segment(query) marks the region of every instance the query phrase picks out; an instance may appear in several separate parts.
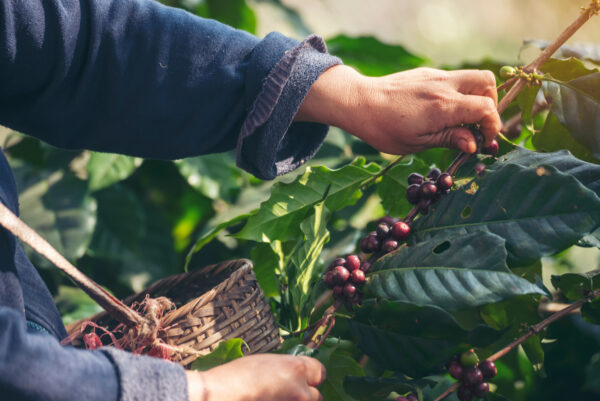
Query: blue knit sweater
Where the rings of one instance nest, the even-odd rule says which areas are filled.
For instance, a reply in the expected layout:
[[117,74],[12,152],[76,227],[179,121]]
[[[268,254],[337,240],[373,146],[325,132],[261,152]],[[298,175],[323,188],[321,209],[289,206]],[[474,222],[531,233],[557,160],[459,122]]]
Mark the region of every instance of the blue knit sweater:
[[[327,54],[323,41],[314,35],[299,43],[274,32],[262,40],[244,32],[147,0],[0,0],[0,123],[63,148],[96,150],[154,158],[174,159],[236,148],[238,165],[265,180],[294,169],[315,153],[326,134],[327,126],[310,123],[292,123],[293,117],[310,87],[323,70],[341,61]],[[183,368],[154,358],[134,356],[117,350],[84,351],[58,345],[66,333],[50,294],[15,237],[0,228],[0,400],[106,400],[187,401],[187,386]],[[18,214],[17,190],[8,163],[0,151],[0,200]],[[27,329],[26,320],[32,327],[45,329],[47,333]]]

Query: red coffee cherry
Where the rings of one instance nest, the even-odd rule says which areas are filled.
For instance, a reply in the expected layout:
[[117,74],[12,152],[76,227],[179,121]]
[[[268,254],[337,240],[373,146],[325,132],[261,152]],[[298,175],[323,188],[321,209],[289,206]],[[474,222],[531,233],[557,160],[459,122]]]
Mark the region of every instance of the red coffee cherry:
[[449,173],[443,173],[438,177],[437,181],[437,185],[438,189],[442,191],[442,192],[447,190],[451,188],[453,184],[453,180]]
[[473,392],[471,388],[462,384],[461,384],[458,389],[457,394],[459,401],[471,401],[473,397]]
[[387,240],[382,246],[382,250],[385,252],[391,252],[398,248],[398,242],[394,240]]
[[392,227],[392,235],[395,239],[399,241],[403,241],[407,239],[410,234],[411,228],[410,230],[410,226],[406,223],[402,221],[401,221],[397,223]]
[[477,368],[467,368],[463,373],[463,380],[466,385],[473,386],[477,385],[483,381],[483,376],[481,371]]
[[434,198],[437,192],[437,186],[432,182],[427,182],[420,186],[420,195],[421,199],[425,199],[430,200]]
[[348,299],[352,299],[356,293],[357,290],[356,289],[355,285],[354,285],[350,283],[346,283],[343,288],[343,293],[347,300]]
[[341,285],[343,284],[349,279],[350,273],[345,267],[341,266],[336,266],[333,270],[335,282],[336,284]]
[[432,168],[427,175],[427,179],[435,181],[440,175],[441,174],[441,170],[437,168]]
[[484,378],[486,379],[490,379],[496,376],[497,374],[497,368],[494,362],[493,362],[489,360],[485,360],[481,362],[480,362],[478,366],[482,373]]
[[464,370],[461,364],[457,361],[452,361],[449,366],[448,369],[449,373],[454,379],[458,380],[462,380],[463,374],[463,370]]
[[483,382],[472,388],[473,389],[474,395],[479,398],[486,398],[489,392],[489,384],[485,382]]
[[346,261],[346,266],[349,271],[353,271],[360,268],[361,264],[361,260],[360,259],[357,255],[353,254],[347,256]]
[[324,281],[325,285],[329,288],[333,288],[335,286],[336,282],[335,273],[332,271],[328,271],[324,276]]
[[407,188],[406,193],[406,199],[407,199],[409,203],[413,204],[413,205],[418,203],[420,199],[421,195],[420,194],[420,185],[418,184],[412,184]]
[[370,269],[371,267],[371,263],[367,261],[366,261],[362,263],[360,268],[363,272],[367,273]]
[[424,181],[424,179],[422,175],[417,173],[411,173],[408,177],[408,184],[410,185],[415,184],[419,185],[423,183]]
[[343,296],[343,286],[340,285],[336,285],[333,289],[333,295],[334,299],[341,299]]
[[490,155],[494,156],[498,153],[499,149],[499,143],[494,138],[490,144],[489,146],[485,147],[482,148],[481,153]]
[[354,284],[360,285],[360,284],[364,283],[365,279],[365,272],[359,269],[356,269],[351,272],[350,279]]

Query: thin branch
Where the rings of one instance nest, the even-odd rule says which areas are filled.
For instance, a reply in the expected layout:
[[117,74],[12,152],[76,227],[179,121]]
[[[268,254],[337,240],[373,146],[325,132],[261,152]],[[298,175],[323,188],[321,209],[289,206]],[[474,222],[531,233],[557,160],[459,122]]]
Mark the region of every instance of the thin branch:
[[26,224],[7,208],[4,204],[0,203],[0,225],[4,226],[5,228],[55,265],[79,285],[85,292],[108,312],[112,316],[120,322],[129,327],[138,325],[144,322],[144,318],[136,312],[129,308],[95,282],[82,273],[73,265],[64,258],[57,250]]

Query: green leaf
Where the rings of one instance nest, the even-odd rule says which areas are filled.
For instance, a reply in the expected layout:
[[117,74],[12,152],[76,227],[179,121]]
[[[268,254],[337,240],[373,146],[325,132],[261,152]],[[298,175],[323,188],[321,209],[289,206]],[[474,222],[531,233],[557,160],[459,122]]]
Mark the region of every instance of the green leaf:
[[211,353],[197,358],[191,365],[191,370],[201,371],[205,371],[242,357],[243,355],[242,347],[247,347],[243,340],[238,338],[234,338],[220,343]]
[[531,140],[536,149],[546,152],[551,152],[563,149],[570,151],[573,155],[582,160],[593,163],[600,164],[600,160],[594,157],[590,149],[574,139],[568,130],[551,111],[548,115],[541,131],[535,134]]
[[575,177],[560,172],[554,167],[547,165],[529,168],[500,161],[482,177],[478,177],[473,181],[477,186],[476,190],[469,184],[451,192],[433,207],[433,211],[415,221],[410,240],[412,244],[440,235],[461,235],[478,231],[495,233],[505,239],[509,266],[521,266],[531,264],[542,256],[554,254],[565,249],[574,244],[586,234],[593,231],[600,226],[600,198],[585,187]]
[[360,366],[350,355],[340,350],[337,350],[333,352],[328,360],[324,362],[326,368],[327,374],[326,380],[319,388],[324,400],[333,401],[354,401],[355,397],[349,395],[344,389],[344,381],[347,376],[361,376],[365,374]]
[[303,311],[312,292],[316,283],[320,278],[320,272],[317,268],[322,250],[324,246],[329,240],[329,232],[327,229],[327,224],[329,217],[329,211],[324,207],[325,202],[320,202],[314,206],[314,213],[300,224],[301,231],[304,235],[304,240],[301,245],[294,253],[290,259],[295,269],[287,274],[290,285],[289,289],[292,293],[294,301],[294,305],[298,310]]
[[404,246],[380,258],[372,265],[371,272],[393,268],[442,267],[477,269],[510,272],[506,264],[507,253],[504,246],[505,240],[499,236],[491,233],[481,232],[474,232],[459,236],[441,234],[427,241],[418,243],[412,246]]
[[581,314],[584,319],[589,323],[597,325],[600,325],[600,297],[598,297],[584,304],[581,309]]
[[[96,201],[89,195],[87,184],[73,176],[68,170],[56,170],[52,171],[34,168],[21,162],[15,161],[11,164],[19,192],[19,197],[21,217],[25,222],[59,251],[64,256],[70,260],[74,260],[84,255],[92,236],[96,222]],[[50,262],[32,251],[27,254],[33,259],[36,265],[47,266]]]
[[600,71],[565,82],[556,82],[544,81],[542,85],[544,95],[551,107],[552,112],[556,115],[558,119],[569,131],[574,138],[589,149],[595,158],[600,158],[600,120],[598,116],[600,112]]
[[377,192],[381,199],[381,203],[388,215],[395,216],[401,216],[406,214],[412,207],[406,199],[405,192],[408,186],[407,177],[414,172],[424,174],[428,173],[428,167],[422,160],[413,157],[408,163],[401,163],[393,167],[384,174],[381,181],[377,187]]
[[366,287],[370,293],[382,298],[390,300],[408,302],[418,305],[427,305],[436,306],[449,311],[464,309],[501,301],[518,295],[529,294],[547,294],[541,288],[513,274],[504,272],[442,267],[437,268],[392,268],[375,272],[369,275],[369,279]]
[[399,394],[404,394],[410,392],[418,393],[418,390],[426,386],[432,386],[436,382],[426,379],[420,379],[414,380],[404,376],[398,376],[390,378],[382,377],[364,377],[348,376],[344,381],[344,390],[358,400],[363,401],[379,401],[388,396],[391,392],[395,392]]
[[205,6],[208,13],[208,17],[219,21],[236,28],[245,30],[251,33],[255,33],[257,23],[255,14],[247,4],[245,0],[230,0],[226,1],[216,0],[206,0]]
[[361,323],[352,321],[350,327],[353,337],[357,339],[359,348],[368,355],[380,366],[385,369],[401,372],[411,377],[423,377],[440,368],[451,356],[464,349],[455,342],[442,339],[428,339],[417,337],[407,336]]
[[368,36],[355,38],[344,35],[340,35],[326,41],[330,53],[335,55],[343,59],[345,64],[350,65],[356,68],[365,75],[374,76],[380,76],[394,73],[400,71],[415,68],[423,65],[429,61],[425,59],[414,55],[410,53],[401,46],[386,44],[373,37]]
[[233,157],[228,153],[187,158],[174,162],[181,174],[191,186],[210,199],[231,199],[238,190],[242,182],[242,173],[236,166]]
[[594,290],[600,289],[600,270],[595,270],[584,273],[568,273],[561,275],[553,275],[551,279],[553,286],[557,289],[561,290],[568,299],[575,301],[584,297],[587,292]]
[[332,212],[353,204],[362,196],[361,186],[380,171],[380,167],[374,164],[364,165],[364,159],[359,158],[352,164],[336,170],[321,166],[307,168],[306,172],[290,184],[278,183],[273,186],[270,198],[262,203],[258,212],[250,216],[247,223],[235,237],[261,242],[269,242],[275,240],[285,241],[298,238],[300,234],[300,225],[315,204],[321,201],[326,192],[329,190],[325,205]]
[[534,370],[544,376],[546,375],[543,371],[544,357],[544,350],[541,343],[542,338],[540,335],[536,335],[529,338],[524,342],[521,345],[527,357],[531,363]]
[[[567,58],[570,60],[575,60],[581,63],[578,59],[589,61],[600,64],[600,46],[596,43],[576,43],[573,45],[562,45],[553,55],[553,57],[562,59]],[[526,46],[533,46],[543,50],[551,43],[549,41],[534,39],[529,40],[524,40],[523,45]],[[549,61],[556,61],[554,58]],[[569,61],[567,60],[557,60],[560,61]]]
[[538,93],[540,89],[539,86],[533,85],[524,89],[520,92],[517,98],[517,103],[522,113],[522,122],[530,133],[534,132],[532,110]]
[[90,157],[87,163],[86,168],[88,175],[88,182],[91,191],[96,191],[128,178],[142,163],[142,159],[122,155],[106,153],[91,152]]
[[254,267],[253,269],[256,275],[258,282],[266,297],[274,297],[279,295],[279,290],[276,277],[276,273],[279,269],[279,260],[278,256],[271,246],[271,244],[259,243],[255,245],[251,251],[251,257]]

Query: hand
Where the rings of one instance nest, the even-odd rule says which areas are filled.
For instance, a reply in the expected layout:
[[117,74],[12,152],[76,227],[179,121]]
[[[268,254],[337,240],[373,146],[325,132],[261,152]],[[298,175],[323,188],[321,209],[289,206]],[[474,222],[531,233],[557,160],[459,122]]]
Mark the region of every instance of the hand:
[[484,137],[484,145],[488,145],[501,129],[501,121],[497,111],[497,95],[495,77],[490,71],[469,70],[445,71],[428,68],[419,68],[382,77],[367,77],[346,66],[336,66],[325,71],[313,85],[296,116],[295,121],[314,121],[337,126],[356,136],[382,152],[394,154],[413,153],[433,147],[457,148],[468,153],[474,153],[476,149],[475,139],[468,129],[460,127],[461,124],[479,123]]
[[302,356],[296,357],[287,355],[265,354],[260,354],[241,358],[221,366],[202,372],[187,371],[189,395],[189,401],[321,401],[322,397],[317,388],[325,379],[326,374],[324,366],[315,359]]

